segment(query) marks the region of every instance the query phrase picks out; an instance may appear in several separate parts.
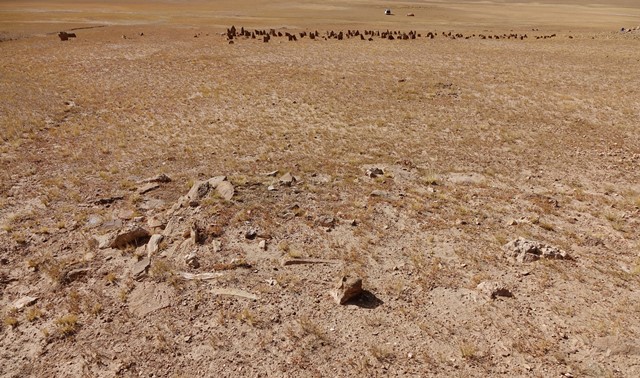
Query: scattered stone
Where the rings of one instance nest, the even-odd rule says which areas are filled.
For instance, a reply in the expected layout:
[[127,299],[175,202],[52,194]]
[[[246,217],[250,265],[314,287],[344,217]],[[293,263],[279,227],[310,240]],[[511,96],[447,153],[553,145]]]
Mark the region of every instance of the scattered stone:
[[144,257],[133,266],[132,272],[133,278],[136,280],[141,280],[148,272],[148,270],[150,266],[150,258],[148,257]]
[[156,176],[142,180],[138,182],[139,184],[150,183],[167,183],[173,181],[170,177],[165,174],[158,174]]
[[382,169],[375,167],[374,167],[366,170],[365,174],[369,177],[371,178],[375,178],[384,174],[384,172]]
[[100,228],[106,230],[116,230],[122,228],[123,224],[123,223],[121,219],[113,219],[106,221],[102,224]]
[[113,241],[109,246],[110,248],[123,249],[127,248],[130,245],[140,246],[141,245],[147,244],[151,235],[148,231],[142,228],[138,227],[130,231],[124,232],[117,235]]
[[157,216],[153,216],[148,219],[147,223],[148,227],[155,231],[161,230],[163,229],[165,225],[163,221],[158,217]]
[[134,211],[130,209],[122,209],[118,214],[118,218],[124,220],[131,220],[135,215],[135,211]]
[[379,190],[375,190],[370,193],[371,198],[372,197],[376,197],[391,201],[395,201],[400,200],[400,196],[395,195],[387,191]]
[[235,193],[235,191],[233,185],[228,181],[224,181],[219,183],[216,187],[217,192],[220,197],[226,200],[231,200],[231,199]]
[[197,206],[200,200],[208,194],[210,189],[210,185],[208,181],[199,181],[195,183],[187,194],[187,199],[190,206]]
[[18,310],[22,309],[22,308],[30,306],[34,304],[38,299],[37,297],[24,296],[13,303],[12,307]]
[[505,223],[507,226],[516,226],[518,224],[517,220],[513,219],[511,219],[509,220]]
[[223,273],[216,272],[214,273],[204,273],[194,274],[186,272],[180,272],[179,275],[183,278],[187,280],[209,280],[217,278],[223,276]]
[[334,227],[336,223],[336,219],[334,217],[330,216],[320,216],[318,220],[318,224],[323,227],[329,228],[333,228]]
[[362,279],[356,276],[350,275],[343,275],[340,279],[336,286],[331,293],[332,296],[338,304],[343,305],[353,299],[362,294]]
[[256,295],[242,290],[230,288],[218,288],[212,290],[211,293],[215,295],[219,295],[234,296],[241,297],[253,300],[256,300],[260,298]]
[[270,177],[276,177],[279,172],[280,171],[276,170],[265,174],[265,176]]
[[295,182],[295,178],[292,176],[290,172],[289,172],[285,174],[279,179],[280,184],[284,186],[290,186]]
[[62,275],[61,282],[67,284],[72,282],[86,275],[91,269],[89,268],[75,268],[77,269],[72,269],[66,272]]
[[98,215],[94,214],[93,214],[88,217],[88,219],[86,225],[89,228],[94,228],[100,226],[103,222],[104,221],[103,218]]
[[257,236],[257,231],[254,229],[249,229],[245,234],[245,238],[251,240],[255,239]]
[[271,186],[268,186],[267,190],[270,191],[274,191],[278,190],[272,185],[269,185]]
[[200,263],[199,262],[195,251],[191,252],[185,256],[185,263],[190,267],[194,269],[196,269],[200,267]]
[[[199,181],[195,183],[187,194],[185,198],[186,203],[193,207],[198,206],[200,201],[208,194],[211,189],[216,188],[222,183],[227,181],[226,176],[217,176],[205,181]],[[222,197],[226,199],[230,192],[232,197],[233,193],[233,186],[229,187],[230,183],[224,186],[219,193]]]
[[266,252],[267,248],[266,240],[261,240],[258,245],[258,246],[261,250],[265,250]]
[[192,242],[196,244],[199,244],[203,242],[205,238],[200,228],[196,222],[193,222],[189,230],[188,231],[188,235]]
[[507,251],[517,262],[524,263],[536,261],[541,258],[550,259],[570,259],[569,255],[564,251],[556,247],[550,246],[543,243],[524,239],[520,237],[506,244],[504,247]]
[[147,244],[146,247],[147,257],[151,257],[157,253],[159,249],[159,246],[162,241],[164,237],[163,235],[159,234],[155,234],[153,235],[152,235]]
[[110,246],[114,238],[114,234],[107,234],[105,235],[93,236],[92,241],[91,239],[90,244],[95,244],[92,246],[102,249],[110,248]]
[[219,176],[216,176],[211,178],[207,180],[211,188],[215,188],[221,183],[227,181],[227,177],[223,175]]
[[160,185],[156,183],[148,183],[138,188],[138,193],[140,194],[144,194],[151,191],[156,189],[160,187]]
[[282,266],[296,265],[309,264],[339,264],[342,262],[339,260],[324,259],[308,258],[296,258],[292,259],[282,259]]
[[476,288],[482,293],[492,299],[494,299],[499,296],[502,297],[511,297],[513,296],[512,292],[501,283],[492,281],[484,281],[478,284]]
[[119,196],[114,196],[110,197],[102,198],[95,200],[94,203],[96,205],[103,205],[110,204],[116,201],[124,199],[124,196],[118,195]]

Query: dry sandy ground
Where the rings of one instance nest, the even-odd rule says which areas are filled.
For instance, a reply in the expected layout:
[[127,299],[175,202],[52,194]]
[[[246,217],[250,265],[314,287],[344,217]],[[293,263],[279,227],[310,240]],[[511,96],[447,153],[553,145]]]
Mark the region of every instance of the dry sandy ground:
[[[635,377],[640,375],[640,133],[640,32],[619,33],[620,27],[637,27],[640,10],[635,1],[612,1],[603,6],[578,0],[557,2],[393,2],[394,17],[381,14],[387,2],[189,2],[111,2],[108,8],[94,2],[0,2],[0,290],[0,376],[147,376],[285,376],[430,376]],[[319,39],[274,37],[269,42],[240,36],[230,45],[224,32],[230,25],[288,33],[319,31]],[[389,30],[420,33],[417,39],[324,39],[326,31]],[[330,293],[344,275],[363,278],[365,292],[345,305],[338,305]],[[518,259],[510,242],[519,238],[546,245],[542,250],[556,255]],[[190,198],[184,199],[194,184],[222,174],[227,181]],[[154,235],[112,243],[108,239],[140,228]],[[171,178],[145,191],[143,181],[160,173]],[[77,28],[77,37],[62,43],[54,33]],[[506,33],[528,38],[503,38]]]

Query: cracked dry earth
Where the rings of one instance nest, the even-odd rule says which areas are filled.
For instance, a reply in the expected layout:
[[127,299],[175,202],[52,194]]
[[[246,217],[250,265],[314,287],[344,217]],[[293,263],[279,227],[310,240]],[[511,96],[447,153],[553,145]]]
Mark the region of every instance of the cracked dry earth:
[[[640,109],[637,37],[612,33],[568,33],[542,29],[539,34],[559,33],[557,39],[495,40],[418,39],[409,41],[301,40],[296,43],[240,39],[230,46],[215,28],[194,30],[148,26],[114,26],[78,31],[76,39],[61,43],[54,34],[2,42],[0,58],[0,121],[3,127],[0,154],[0,307],[0,376],[174,376],[429,376],[634,377],[640,375],[639,140]],[[364,291],[341,306],[335,292],[345,282],[362,281]]]

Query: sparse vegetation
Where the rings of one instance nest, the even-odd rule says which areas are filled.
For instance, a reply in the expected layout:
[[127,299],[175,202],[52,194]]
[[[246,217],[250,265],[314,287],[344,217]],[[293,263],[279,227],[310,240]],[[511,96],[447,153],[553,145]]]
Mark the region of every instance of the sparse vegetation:
[[[3,313],[2,366],[7,375],[50,376],[54,370],[86,375],[187,376],[416,376],[547,375],[640,376],[633,354],[606,350],[640,339],[640,301],[632,294],[640,282],[638,219],[640,173],[639,169],[637,42],[640,31],[622,32],[618,29],[640,14],[640,6],[629,0],[611,0],[602,8],[584,0],[459,2],[412,2],[409,19],[402,4],[387,18],[375,3],[348,1],[338,4],[309,0],[295,3],[235,1],[136,4],[76,5],[9,1],[0,3],[0,141],[0,285]],[[550,259],[531,253],[520,256],[506,244],[520,237],[565,250],[572,259]],[[335,301],[342,272],[363,279],[365,292],[344,306]],[[230,200],[213,188],[194,199],[185,197],[195,182],[224,175],[234,190]],[[152,234],[109,249],[113,239],[140,228]],[[51,32],[72,27],[78,38],[62,41]],[[222,25],[248,29],[229,38]],[[390,29],[392,39],[361,32]],[[573,350],[586,344],[590,358]],[[494,287],[513,294],[495,297]],[[421,36],[402,38],[412,28]],[[273,40],[263,43],[262,28]],[[343,31],[342,40],[326,33]]]
[[70,336],[76,333],[78,329],[79,325],[78,320],[78,316],[74,314],[69,314],[59,318],[55,320],[56,328],[57,331],[61,336],[66,337]]

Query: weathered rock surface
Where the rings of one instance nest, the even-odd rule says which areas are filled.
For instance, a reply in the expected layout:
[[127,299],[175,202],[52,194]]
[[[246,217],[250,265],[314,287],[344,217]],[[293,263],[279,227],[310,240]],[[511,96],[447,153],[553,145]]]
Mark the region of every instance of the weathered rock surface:
[[550,246],[540,242],[528,240],[520,237],[506,244],[504,247],[509,255],[514,258],[518,262],[523,263],[535,261],[541,258],[550,259],[570,259],[569,255],[564,251],[556,247]]
[[128,300],[128,306],[131,312],[138,317],[142,318],[148,314],[153,312],[170,306],[172,298],[175,296],[174,290],[168,285],[164,283],[157,284],[145,282],[137,285],[130,294]]

